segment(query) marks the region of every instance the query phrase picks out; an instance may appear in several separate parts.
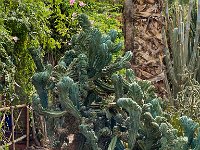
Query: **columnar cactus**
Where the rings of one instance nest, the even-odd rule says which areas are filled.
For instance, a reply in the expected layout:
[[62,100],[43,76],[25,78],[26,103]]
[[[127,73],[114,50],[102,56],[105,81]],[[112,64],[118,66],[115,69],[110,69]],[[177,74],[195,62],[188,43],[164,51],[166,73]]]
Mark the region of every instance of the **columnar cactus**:
[[[175,5],[174,9],[176,9],[175,11],[169,11],[168,4],[165,0],[166,6],[165,4],[166,9],[165,13],[166,21],[166,25],[163,29],[163,40],[166,45],[164,49],[165,55],[165,62],[167,70],[167,76],[171,90],[171,104],[186,115],[188,115],[194,119],[198,118],[199,109],[198,111],[197,109],[200,103],[199,96],[196,92],[199,86],[198,86],[200,82],[199,78],[200,74],[200,66],[199,68],[200,60],[199,46],[200,23],[200,0],[194,1],[195,0],[190,0],[188,5],[188,9],[186,9],[180,5],[179,6]],[[188,14],[185,20],[186,15],[185,12]],[[173,12],[170,15],[169,12]],[[193,108],[191,107],[196,106]]]
[[166,24],[165,29],[163,26],[163,40],[166,46],[164,49],[166,66],[168,71],[168,78],[170,81],[171,86],[172,84],[172,94],[175,99],[177,97],[177,93],[184,89],[184,87],[188,85],[187,81],[190,79],[194,79],[199,80],[199,72],[200,66],[199,68],[200,60],[199,49],[198,49],[200,29],[200,0],[197,1],[197,8],[198,6],[197,16],[195,33],[194,37],[192,36],[191,36],[190,32],[192,32],[191,24],[192,20],[191,16],[193,7],[196,2],[194,0],[190,0],[189,7],[189,9],[187,13],[187,18],[185,22],[184,17],[184,13],[183,9],[181,5],[175,7],[176,9],[170,20],[169,8],[168,7],[167,1],[165,1],[166,5],[165,4],[166,9],[165,14],[166,20]]

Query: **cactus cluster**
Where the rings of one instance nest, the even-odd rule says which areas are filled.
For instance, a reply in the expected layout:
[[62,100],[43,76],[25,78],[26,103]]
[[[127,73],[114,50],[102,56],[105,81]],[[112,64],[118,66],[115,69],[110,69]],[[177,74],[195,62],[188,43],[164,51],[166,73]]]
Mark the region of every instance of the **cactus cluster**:
[[[192,13],[195,7],[196,1],[190,0],[188,9],[186,9],[180,5],[176,5],[172,15],[168,12],[170,12],[167,1],[165,1],[165,25],[163,28],[163,41],[165,45],[164,52],[166,56],[165,57],[166,66],[168,74],[168,79],[172,88],[172,95],[175,99],[177,97],[177,93],[183,90],[186,86],[191,85],[191,79],[196,79],[199,83],[200,69],[200,59],[198,43],[199,45],[200,23],[200,0],[197,1],[197,10],[196,15]],[[196,19],[192,18],[192,14],[196,16]],[[187,13],[186,19],[184,18]],[[196,28],[193,27],[196,26]]]
[[174,4],[174,8],[170,5],[171,11],[169,9],[167,1],[165,1],[165,25],[163,28],[163,38],[165,45],[165,50],[164,48],[165,56],[165,60],[167,71],[167,75],[169,86],[171,90],[167,92],[171,93],[171,105],[176,107],[175,108],[177,112],[178,110],[180,114],[184,114],[198,121],[199,115],[199,110],[200,104],[199,93],[197,92],[199,88],[200,76],[200,68],[199,63],[200,65],[199,43],[200,25],[200,0],[196,1],[190,0],[188,4],[188,8],[184,5],[177,5],[181,3],[181,2]]
[[[130,61],[132,57],[132,53],[128,51],[122,56],[112,62],[112,56],[122,48],[122,44],[115,42],[117,35],[116,31],[112,30],[104,36],[98,29],[92,27],[87,17],[83,14],[79,16],[79,22],[82,28],[81,32],[73,37],[71,43],[72,49],[66,52],[55,67],[48,65],[45,67],[38,66],[38,72],[33,76],[32,81],[38,94],[33,97],[33,108],[38,115],[43,115],[47,123],[47,129],[48,137],[50,141],[50,145],[56,149],[66,147],[68,134],[75,134],[78,140],[76,149],[91,150],[122,150],[126,149],[151,150],[162,149],[187,150],[191,149],[195,150],[199,149],[200,133],[197,137],[195,133],[199,125],[189,118],[185,117],[179,118],[184,131],[184,135],[178,137],[177,130],[172,127],[161,107],[162,103],[154,92],[154,88],[149,81],[136,80],[133,70],[130,67]],[[41,58],[32,51],[34,61],[38,64],[42,64]],[[75,120],[76,124],[68,124],[69,115]],[[121,75],[117,73],[122,69],[126,69],[126,75]],[[73,131],[72,127],[76,128],[78,126],[77,130]]]

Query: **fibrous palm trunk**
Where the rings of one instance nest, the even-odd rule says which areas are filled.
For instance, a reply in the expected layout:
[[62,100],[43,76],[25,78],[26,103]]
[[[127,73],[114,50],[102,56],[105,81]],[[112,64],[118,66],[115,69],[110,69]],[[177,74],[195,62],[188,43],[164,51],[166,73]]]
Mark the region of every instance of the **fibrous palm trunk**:
[[153,82],[156,88],[158,95],[163,97],[167,95],[167,91],[165,85],[165,79],[164,66],[162,62],[163,56],[163,46],[161,30],[163,25],[162,20],[163,20],[162,15],[162,0],[125,0],[124,11],[124,24],[125,46],[125,50],[131,50],[134,54],[132,62],[132,67],[135,71],[137,77],[141,79],[145,79],[149,80]]

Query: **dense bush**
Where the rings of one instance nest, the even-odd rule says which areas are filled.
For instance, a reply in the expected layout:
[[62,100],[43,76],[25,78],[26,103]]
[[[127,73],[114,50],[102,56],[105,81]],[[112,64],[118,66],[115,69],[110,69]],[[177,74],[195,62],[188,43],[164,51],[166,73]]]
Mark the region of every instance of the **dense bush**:
[[[34,73],[36,68],[30,54],[34,53],[28,48],[35,47],[42,53],[41,57],[44,57],[44,63],[48,62],[55,65],[66,49],[70,47],[69,43],[71,38],[80,28],[77,22],[77,15],[83,12],[87,13],[91,18],[96,26],[102,25],[101,31],[106,31],[117,26],[114,25],[120,26],[120,22],[108,15],[120,16],[120,14],[113,11],[119,11],[120,5],[114,5],[109,4],[104,6],[100,3],[92,1],[83,2],[81,1],[76,1],[73,5],[67,0],[47,0],[49,1],[41,0],[24,0],[20,1],[4,0],[0,4],[0,27],[1,59],[1,78],[0,76],[1,84],[1,93],[7,93],[3,97],[3,99],[13,103],[19,103],[19,98],[21,102],[25,102],[34,91],[33,87],[30,83],[30,78]],[[101,15],[97,14],[101,11]],[[6,66],[4,64],[12,64]],[[5,74],[10,77],[6,77]]]

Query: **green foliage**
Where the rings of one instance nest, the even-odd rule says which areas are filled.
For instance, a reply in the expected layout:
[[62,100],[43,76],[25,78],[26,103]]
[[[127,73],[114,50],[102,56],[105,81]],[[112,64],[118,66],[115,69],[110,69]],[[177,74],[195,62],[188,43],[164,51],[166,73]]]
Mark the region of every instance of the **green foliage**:
[[178,93],[176,101],[176,105],[179,110],[179,113],[185,114],[185,115],[189,116],[200,123],[199,120],[199,114],[200,112],[198,108],[200,107],[200,97],[199,92],[198,92],[200,88],[200,84],[196,81],[188,81],[192,83],[191,84],[185,87],[185,89]]
[[[51,17],[48,19],[49,23],[49,27],[51,30],[51,37],[52,43],[59,43],[59,47],[58,48],[54,47],[54,53],[56,50],[56,55],[52,52],[55,59],[57,61],[65,50],[65,48],[69,48],[69,45],[71,37],[79,30],[79,26],[77,20],[77,16],[78,18],[79,14],[83,13],[87,14],[90,18],[90,20],[93,20],[93,24],[97,27],[101,27],[100,30],[104,32],[108,32],[110,29],[115,28],[119,30],[121,26],[120,20],[112,19],[120,16],[119,12],[122,12],[122,5],[118,4],[113,5],[112,4],[93,1],[82,1],[84,2],[84,6],[80,6],[80,1],[75,1],[73,5],[70,5],[69,1],[63,0],[57,0],[52,2],[50,1],[46,3],[49,8],[51,11]],[[122,34],[119,38],[123,38]],[[113,17],[110,15],[114,15]],[[100,14],[103,13],[105,14]]]
[[[21,2],[8,0],[9,1],[2,1],[1,6],[0,14],[2,18],[1,27],[1,32],[7,35],[8,41],[12,41],[12,48],[8,43],[4,43],[4,49],[5,47],[4,55],[8,55],[10,57],[10,61],[16,69],[13,75],[13,79],[16,81],[20,91],[18,91],[19,96],[26,99],[20,99],[24,102],[29,99],[23,95],[29,95],[33,89],[30,83],[30,77],[33,75],[35,67],[32,59],[27,49],[30,45],[33,46],[39,46],[39,41],[44,44],[48,36],[48,32],[46,24],[44,18],[47,18],[49,14],[43,3],[30,1],[25,1]],[[14,81],[10,81],[10,84],[14,84]],[[5,64],[5,60],[0,60]],[[12,93],[16,93],[13,90]],[[11,101],[9,98],[7,100]],[[23,94],[19,94],[20,93],[25,93]],[[16,88],[13,89],[17,90]]]
[[9,56],[6,51],[7,51],[13,48],[13,43],[8,34],[8,31],[2,26],[0,26],[0,94],[4,99],[5,100],[1,101],[0,107],[4,102],[10,102],[9,100],[11,99],[12,101],[17,98],[17,95],[15,93],[15,80],[14,76],[16,71],[16,69],[13,63],[12,62],[11,57],[9,57]]
[[[44,63],[49,62],[54,65],[57,64],[57,60],[62,56],[63,52],[70,48],[70,42],[71,38],[80,28],[80,27],[77,21],[77,17],[80,13],[85,12],[91,16],[91,18],[101,18],[102,20],[96,21],[93,23],[98,26],[98,24],[107,17],[112,14],[119,15],[121,5],[114,5],[114,10],[112,9],[113,5],[109,4],[102,9],[108,14],[99,16],[98,13],[104,4],[94,1],[87,1],[85,6],[80,6],[80,2],[77,1],[71,6],[68,0],[50,0],[46,1],[42,0],[24,0],[20,1],[6,0],[2,0],[0,4],[0,26],[1,68],[1,82],[0,89],[1,93],[7,93],[3,96],[10,104],[10,99],[14,105],[14,103],[24,103],[34,91],[33,87],[30,83],[30,78],[34,73],[36,68],[41,71],[44,66],[38,63],[40,61],[31,58],[38,53],[43,53],[40,57],[44,57]],[[110,17],[110,26],[105,22],[103,31],[107,30],[117,24],[120,25],[119,21]],[[33,51],[32,47],[34,50],[37,46],[38,51]],[[6,66],[2,64],[8,64]],[[8,77],[5,77],[5,73]],[[10,81],[4,81],[8,79]],[[118,13],[112,12],[117,11]],[[21,102],[18,100],[21,99]]]
[[183,5],[188,5],[189,4],[189,0],[170,0],[167,2],[171,5],[178,4],[176,3]]

